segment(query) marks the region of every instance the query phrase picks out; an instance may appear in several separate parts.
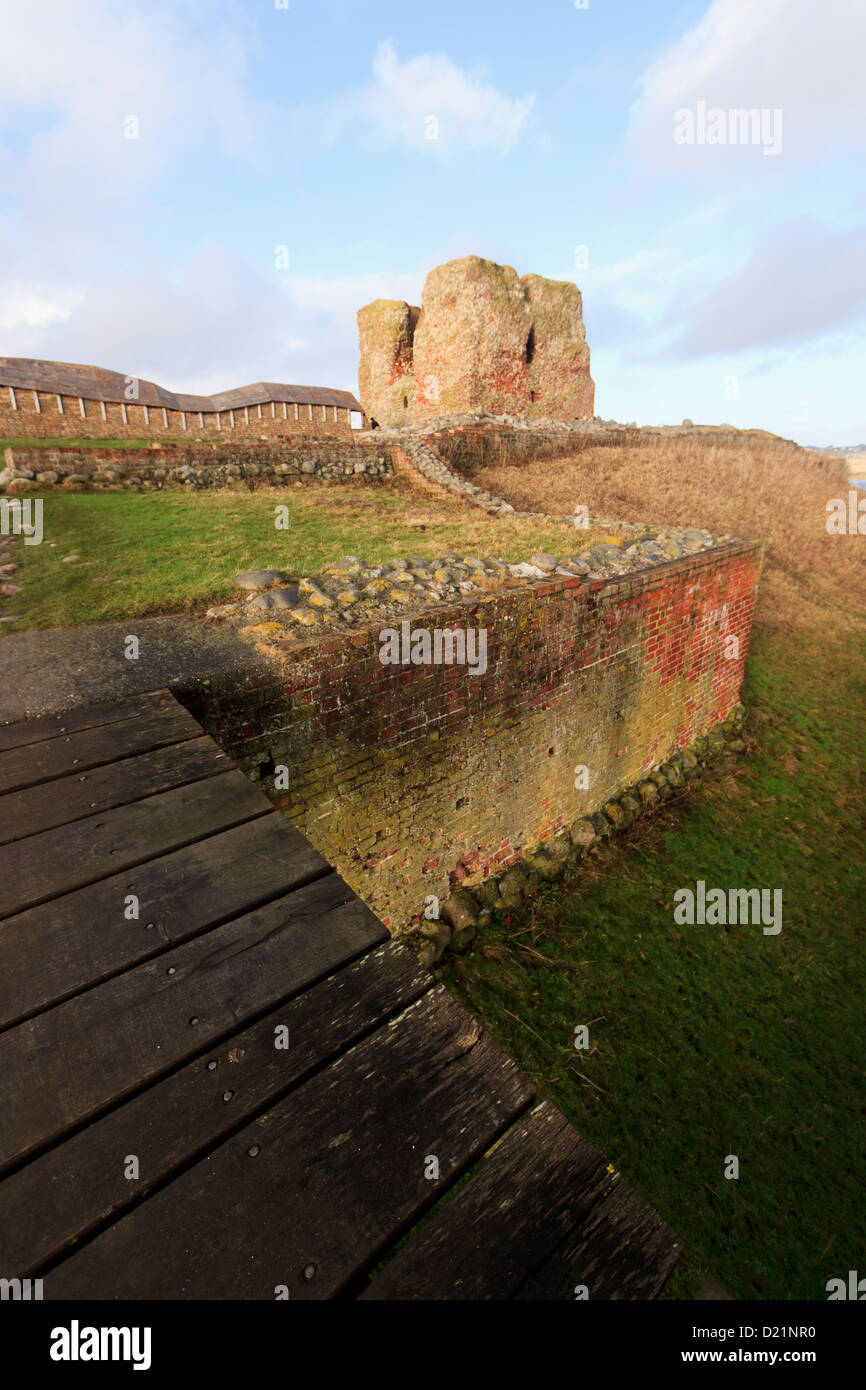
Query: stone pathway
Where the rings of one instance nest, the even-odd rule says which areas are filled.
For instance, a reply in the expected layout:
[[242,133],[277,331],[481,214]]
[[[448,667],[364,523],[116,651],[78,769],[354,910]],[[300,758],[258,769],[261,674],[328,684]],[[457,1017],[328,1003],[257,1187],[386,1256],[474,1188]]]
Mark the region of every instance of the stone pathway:
[[[183,615],[132,619],[82,627],[11,633],[0,639],[0,658],[3,675],[0,685],[0,724],[104,702],[168,685],[180,694],[196,687],[218,673],[229,671],[252,676],[266,665],[263,658],[229,626],[222,627]],[[124,655],[127,634],[139,637],[139,660],[128,660]]]

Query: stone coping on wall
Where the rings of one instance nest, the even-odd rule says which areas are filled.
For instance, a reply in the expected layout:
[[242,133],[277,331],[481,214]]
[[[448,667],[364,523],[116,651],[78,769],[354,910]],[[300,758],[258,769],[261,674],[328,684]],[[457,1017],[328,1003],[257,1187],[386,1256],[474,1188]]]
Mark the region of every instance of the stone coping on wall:
[[266,569],[249,571],[234,577],[239,599],[207,610],[210,620],[231,622],[242,635],[275,650],[304,644],[311,633],[327,636],[357,630],[366,623],[398,620],[459,602],[476,603],[491,593],[556,581],[576,587],[592,587],[651,570],[685,557],[694,557],[736,541],[735,537],[717,536],[696,528],[644,528],[623,522],[610,524],[617,529],[571,555],[561,557],[537,551],[525,562],[510,564],[498,557],[461,557],[451,551],[442,551],[434,558],[395,559],[383,565],[367,565],[360,556],[345,556],[314,576],[292,576],[284,571]]
[[[507,566],[487,588],[450,586],[447,595],[431,595],[425,603],[419,595],[407,596],[395,604],[389,601],[384,590],[369,608],[349,616],[300,606],[295,614],[289,607],[256,607],[256,602],[282,591],[279,587],[261,587],[260,577],[277,573],[254,571],[242,578],[252,585],[241,603],[208,609],[208,617],[230,624],[238,637],[250,644],[258,656],[293,669],[322,651],[333,653],[357,644],[382,643],[384,631],[394,634],[402,665],[411,663],[411,643],[419,631],[431,634],[463,631],[465,643],[471,630],[484,628],[486,609],[495,618],[500,601],[524,595],[533,602],[571,589],[578,600],[590,602],[603,592],[615,597],[619,589],[624,597],[640,583],[657,575],[676,576],[723,557],[757,553],[759,570],[764,552],[760,543],[726,536],[697,551],[617,573],[582,575],[561,568],[545,573],[529,562]],[[327,574],[295,584],[291,596],[308,605],[312,587],[329,578]],[[442,642],[452,659],[456,649],[456,638]]]
[[730,424],[710,425],[684,421],[679,425],[640,425],[636,422],[622,422],[597,416],[564,420],[491,413],[481,409],[474,411],[428,417],[417,424],[378,428],[361,432],[369,437],[431,436],[443,431],[507,428],[532,433],[567,436],[618,435],[631,439],[643,436],[666,438],[682,436],[738,441],[771,440],[798,447],[795,442],[759,428],[742,428]]

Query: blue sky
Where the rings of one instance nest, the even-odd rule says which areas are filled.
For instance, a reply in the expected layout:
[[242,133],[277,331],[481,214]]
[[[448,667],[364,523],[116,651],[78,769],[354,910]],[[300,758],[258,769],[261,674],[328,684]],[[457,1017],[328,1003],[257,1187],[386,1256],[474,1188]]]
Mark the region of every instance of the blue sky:
[[[378,295],[419,302],[425,273],[443,260],[472,253],[581,285],[599,415],[644,423],[724,422],[768,428],[810,444],[866,441],[866,86],[862,79],[866,8],[860,0],[741,0],[592,0],[582,9],[571,0],[447,0],[420,6],[365,0],[155,0],[141,7],[114,0],[0,1],[0,353],[94,363],[151,378],[175,390],[212,391],[262,378],[357,388],[357,308]],[[768,123],[748,142],[700,143],[677,138],[703,110],[759,109]]]

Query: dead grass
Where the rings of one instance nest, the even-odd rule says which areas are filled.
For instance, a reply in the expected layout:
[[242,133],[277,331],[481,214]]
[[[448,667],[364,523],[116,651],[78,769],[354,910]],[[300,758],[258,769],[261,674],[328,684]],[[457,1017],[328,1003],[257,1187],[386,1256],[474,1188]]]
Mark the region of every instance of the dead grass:
[[590,515],[671,525],[689,525],[761,540],[765,543],[765,572],[760,591],[757,623],[764,628],[816,625],[832,613],[833,626],[839,626],[839,595],[848,595],[853,609],[866,601],[866,568],[863,537],[827,535],[827,501],[846,497],[850,486],[844,464],[831,455],[818,454],[770,440],[749,445],[728,446],[709,440],[673,437],[653,446],[592,448],[565,456],[546,451],[517,467],[506,463],[480,468],[472,476],[477,483],[522,509],[572,514],[577,503],[588,507]]

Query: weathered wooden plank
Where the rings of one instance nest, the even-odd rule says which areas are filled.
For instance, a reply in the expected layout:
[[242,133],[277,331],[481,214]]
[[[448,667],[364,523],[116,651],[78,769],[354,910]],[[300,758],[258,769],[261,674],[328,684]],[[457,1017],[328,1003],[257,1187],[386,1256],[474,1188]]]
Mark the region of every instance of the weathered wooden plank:
[[209,736],[205,736],[128,758],[87,772],[44,783],[0,796],[0,845],[141,799],[154,794],[228,770],[235,765]]
[[[11,917],[0,922],[0,1028],[4,1028],[203,932],[329,873],[330,865],[299,831],[274,811]],[[130,894],[138,898],[138,918],[127,919],[124,907]]]
[[[277,1286],[286,1286],[292,1300],[333,1297],[369,1266],[473,1161],[527,1104],[535,1089],[507,1055],[441,987],[437,987],[343,1056],[51,1271],[45,1278],[45,1298],[274,1298]],[[439,1180],[427,1177],[433,1155],[439,1161]]]
[[[11,1277],[29,1277],[111,1217],[115,1218],[195,1156],[204,1153],[308,1076],[430,988],[434,982],[411,951],[390,941],[275,1010],[247,1030],[233,1036],[0,1182],[0,1267]],[[138,1157],[140,1178],[133,1180],[125,1176],[125,1156]],[[288,1029],[288,1050],[275,1047],[275,1028]]]
[[173,707],[157,706],[134,717],[0,752],[0,794],[61,778],[157,748],[202,736],[202,728],[176,700]]
[[575,1300],[578,1289],[586,1289],[589,1300],[646,1300],[656,1298],[670,1276],[682,1252],[682,1242],[639,1193],[624,1181],[620,1181],[609,1196],[595,1207],[585,1223],[577,1227],[546,1263],[528,1279],[516,1296],[519,1300]]
[[169,851],[262,814],[275,814],[262,793],[239,771],[235,770],[150,797],[128,805],[0,847],[0,919]]
[[56,715],[46,716],[0,725],[0,751],[35,743],[121,720],[150,714],[159,709],[170,710],[179,703],[169,691],[163,689],[119,700],[68,710]]
[[336,873],[328,876],[199,937],[0,1034],[0,1170],[18,1162],[193,1057],[275,1005],[388,937],[385,928]]
[[429,1219],[413,1239],[397,1253],[360,1296],[365,1299],[501,1300],[514,1297],[534,1268],[551,1256],[559,1244],[614,1185],[605,1157],[578,1133],[552,1104],[545,1102],[513,1127],[460,1190]]

